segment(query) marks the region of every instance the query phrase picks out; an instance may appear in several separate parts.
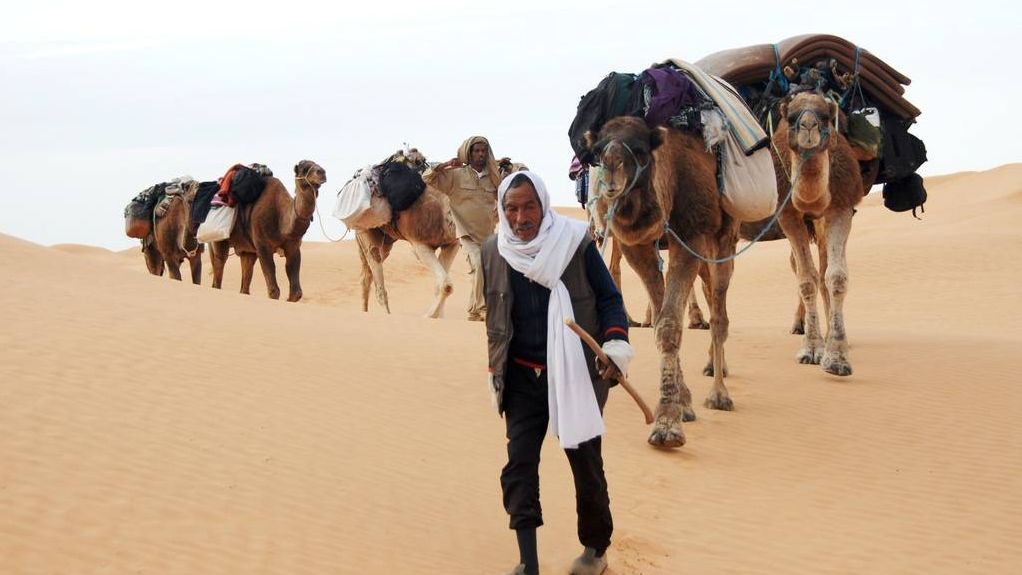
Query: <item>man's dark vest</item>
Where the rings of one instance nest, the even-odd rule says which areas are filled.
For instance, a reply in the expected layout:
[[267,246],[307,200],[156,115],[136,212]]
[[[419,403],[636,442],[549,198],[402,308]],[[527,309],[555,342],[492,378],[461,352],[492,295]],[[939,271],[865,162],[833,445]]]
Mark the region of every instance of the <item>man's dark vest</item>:
[[[510,281],[510,266],[500,255],[497,248],[497,235],[492,235],[482,245],[482,261],[485,296],[487,308],[486,323],[489,354],[489,367],[494,376],[501,412],[503,408],[502,402],[510,341],[513,335],[511,315],[513,304],[513,294]],[[597,311],[595,294],[590,285],[586,274],[584,252],[593,239],[586,235],[560,278],[569,293],[576,322],[599,342],[603,339],[598,334],[600,324]],[[583,344],[586,361],[601,410],[606,401],[609,389],[609,381],[600,378],[595,366],[595,354]]]

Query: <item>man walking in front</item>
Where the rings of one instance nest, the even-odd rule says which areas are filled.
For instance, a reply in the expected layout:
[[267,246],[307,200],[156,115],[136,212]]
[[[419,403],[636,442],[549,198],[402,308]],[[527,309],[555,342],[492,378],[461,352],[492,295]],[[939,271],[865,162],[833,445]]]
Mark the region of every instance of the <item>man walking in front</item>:
[[[508,461],[501,473],[503,500],[518,541],[520,560],[511,575],[535,575],[539,573],[536,530],[543,522],[539,497],[539,464],[541,447],[548,425],[567,454],[574,479],[579,539],[585,549],[570,567],[573,575],[600,575],[607,567],[606,551],[610,544],[613,526],[601,451],[601,437],[604,432],[602,413],[612,379],[625,371],[634,353],[628,343],[627,319],[621,298],[583,223],[554,213],[542,179],[529,171],[519,171],[507,176],[498,189],[499,229],[482,246],[482,264],[485,280],[490,378],[489,382],[494,406],[506,419]],[[564,323],[571,318],[599,341],[615,365],[597,365],[593,354]]]

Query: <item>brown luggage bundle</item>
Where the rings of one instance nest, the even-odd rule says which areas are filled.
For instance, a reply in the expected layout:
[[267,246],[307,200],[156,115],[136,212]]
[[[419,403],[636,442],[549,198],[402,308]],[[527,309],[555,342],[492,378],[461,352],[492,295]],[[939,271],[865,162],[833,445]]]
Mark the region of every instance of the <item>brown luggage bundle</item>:
[[834,59],[840,68],[853,74],[858,71],[861,86],[867,97],[884,110],[906,120],[910,120],[920,115],[921,111],[904,98],[904,86],[910,84],[910,79],[871,53],[840,37],[823,34],[793,36],[776,44],[762,44],[721,51],[702,58],[695,64],[707,72],[720,77],[735,85],[744,85],[767,81],[775,70],[781,70],[797,59],[796,67],[824,60]]

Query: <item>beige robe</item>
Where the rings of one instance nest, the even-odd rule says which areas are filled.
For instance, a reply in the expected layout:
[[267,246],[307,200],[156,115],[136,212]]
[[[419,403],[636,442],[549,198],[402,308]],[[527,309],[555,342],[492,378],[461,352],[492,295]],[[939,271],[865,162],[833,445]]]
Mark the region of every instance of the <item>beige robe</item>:
[[[475,242],[481,244],[487,237],[493,234],[497,222],[496,203],[496,193],[500,180],[500,174],[492,149],[486,139],[479,135],[466,140],[459,149],[458,159],[467,165],[457,168],[451,168],[439,171],[429,170],[423,176],[424,182],[449,196],[451,210],[458,236],[471,238]],[[487,166],[481,178],[468,163],[471,146],[479,142],[487,144],[488,150]]]

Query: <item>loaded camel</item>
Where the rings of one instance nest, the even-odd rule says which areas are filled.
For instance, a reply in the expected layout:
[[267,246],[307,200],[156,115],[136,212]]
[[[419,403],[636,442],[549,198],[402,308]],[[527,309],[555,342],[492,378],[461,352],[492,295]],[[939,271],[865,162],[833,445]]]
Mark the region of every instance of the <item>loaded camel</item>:
[[[666,280],[658,265],[657,248],[666,222],[682,241],[707,258],[726,258],[734,253],[739,223],[724,212],[716,182],[716,158],[706,150],[703,138],[669,128],[649,129],[642,119],[631,117],[617,117],[607,122],[596,137],[590,131],[586,136],[587,144],[599,157],[603,169],[600,177],[607,201],[616,202],[616,211],[610,221],[610,232],[620,241],[623,256],[642,279],[655,312],[654,323],[656,343],[661,357],[661,393],[649,442],[654,446],[675,447],[685,444],[682,422],[695,419],[690,392],[685,384],[678,356],[682,334],[681,307],[688,301],[702,262],[687,251],[673,237],[669,242],[669,261]],[[726,298],[734,262],[709,264],[711,349],[714,386],[704,405],[713,409],[732,410],[733,404],[724,383],[724,344],[728,334]]]
[[288,302],[298,302],[303,295],[299,279],[302,238],[312,220],[319,188],[326,180],[325,170],[313,161],[303,160],[294,167],[296,193],[292,198],[281,181],[274,176],[267,176],[265,189],[254,203],[239,206],[235,223],[229,239],[212,243],[211,257],[213,265],[213,287],[219,289],[222,283],[224,267],[231,247],[242,261],[241,293],[249,294],[256,259],[260,263],[270,299],[280,299],[280,289],[276,279],[275,252],[283,252],[289,285]]
[[147,269],[152,275],[162,276],[168,268],[172,279],[181,280],[180,264],[188,258],[193,283],[197,285],[201,283],[201,256],[203,245],[196,241],[194,230],[191,225],[191,210],[198,184],[197,182],[186,182],[181,185],[181,192],[162,195],[156,200],[156,204],[153,208],[153,216],[149,216],[152,221],[148,234],[142,241],[142,251]]
[[[446,300],[453,292],[453,286],[448,273],[460,247],[446,197],[436,189],[426,186],[425,190],[417,200],[404,210],[395,214],[391,221],[381,226],[355,231],[361,262],[362,309],[368,311],[370,287],[375,283],[376,301],[389,314],[389,301],[384,279],[383,264],[395,243],[400,240],[407,241],[411,245],[418,260],[433,272],[435,277],[434,300],[425,315],[430,318],[441,318]],[[412,148],[407,155],[400,151],[387,161],[404,163],[421,173],[427,166],[426,160],[418,150]]]
[[[780,103],[781,121],[774,135],[775,160],[779,194],[791,188],[791,200],[781,211],[778,222],[791,245],[799,293],[804,312],[804,321],[800,327],[797,314],[793,332],[802,327],[804,332],[802,346],[796,355],[797,362],[804,364],[820,364],[824,371],[839,376],[851,375],[852,367],[848,358],[848,346],[843,314],[843,303],[848,287],[848,271],[845,251],[855,208],[867,189],[856,157],[846,138],[836,127],[841,111],[836,103],[815,92],[801,92]],[[823,292],[827,318],[826,338],[820,334],[816,295],[821,289],[820,278],[822,272],[826,290]],[[814,264],[809,246],[814,235],[819,247],[820,271]]]
[[202,256],[203,244],[197,242],[192,224],[191,211],[200,182],[188,181],[181,184],[181,192],[177,194],[168,194],[162,202],[167,202],[162,215],[155,218],[151,239],[143,249],[149,271],[155,275],[162,275],[165,266],[171,278],[178,281],[182,279],[180,267],[184,260],[188,259],[192,283],[198,286],[201,282]]

